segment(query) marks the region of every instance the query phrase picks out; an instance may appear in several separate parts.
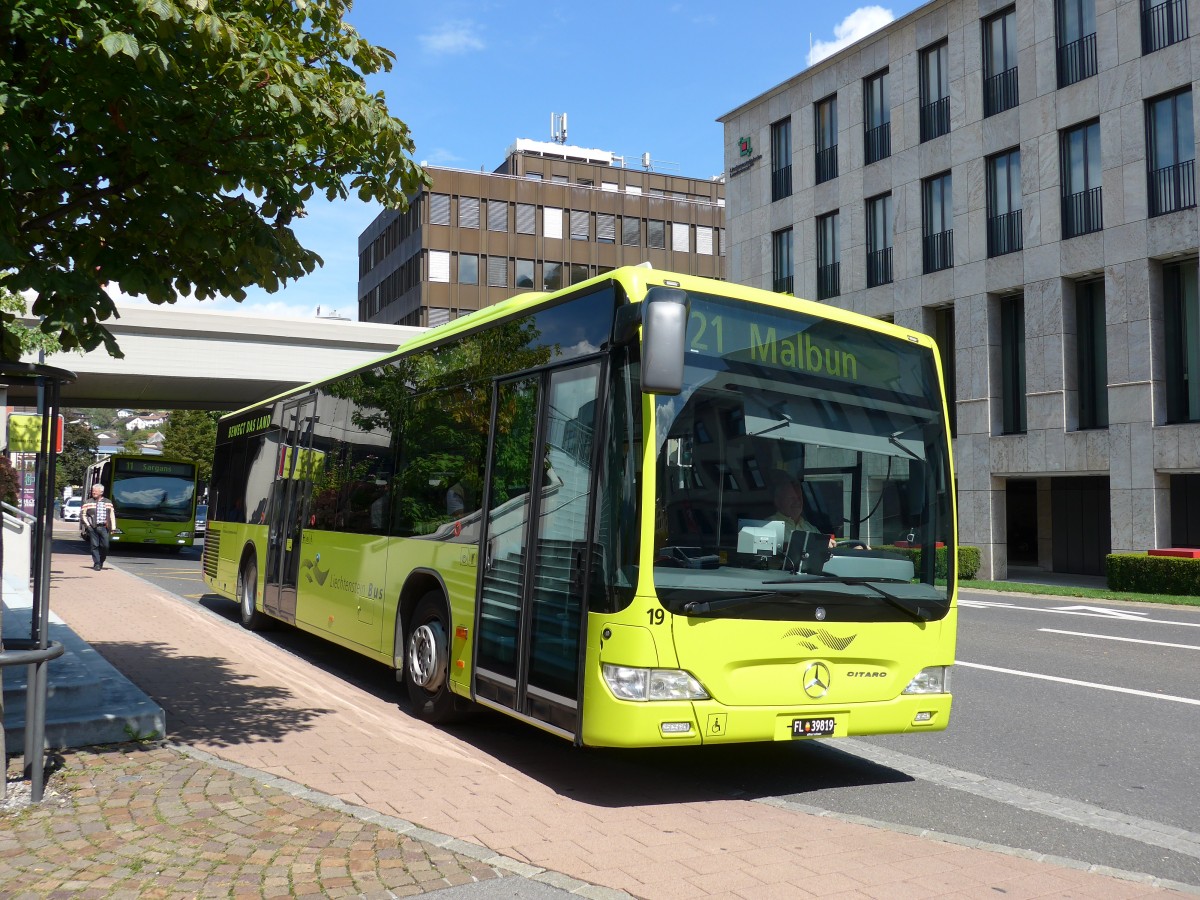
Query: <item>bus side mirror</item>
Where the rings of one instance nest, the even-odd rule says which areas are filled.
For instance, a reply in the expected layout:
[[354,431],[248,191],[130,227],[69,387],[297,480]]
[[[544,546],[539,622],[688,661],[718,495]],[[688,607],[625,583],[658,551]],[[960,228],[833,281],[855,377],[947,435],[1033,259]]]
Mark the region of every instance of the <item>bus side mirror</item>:
[[664,287],[652,287],[642,304],[642,339],[641,388],[644,393],[674,395],[681,393],[683,383],[684,357],[688,316],[687,294],[684,290]]

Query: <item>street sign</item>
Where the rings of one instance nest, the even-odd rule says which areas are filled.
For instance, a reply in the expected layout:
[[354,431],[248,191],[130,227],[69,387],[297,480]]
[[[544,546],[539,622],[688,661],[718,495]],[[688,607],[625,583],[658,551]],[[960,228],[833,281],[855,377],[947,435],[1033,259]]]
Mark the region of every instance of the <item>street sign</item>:
[[[35,453],[41,451],[42,416],[35,414],[10,413],[8,417],[9,428],[8,433],[8,448],[10,452],[30,452]],[[54,439],[56,453],[62,453],[64,444],[64,417],[60,414],[57,418]]]

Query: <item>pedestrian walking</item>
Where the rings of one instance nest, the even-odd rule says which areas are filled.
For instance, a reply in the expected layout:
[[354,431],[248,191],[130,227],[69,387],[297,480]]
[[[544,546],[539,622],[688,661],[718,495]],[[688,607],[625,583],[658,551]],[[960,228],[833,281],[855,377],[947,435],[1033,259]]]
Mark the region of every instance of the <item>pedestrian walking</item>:
[[96,483],[92,488],[92,498],[82,506],[81,514],[87,530],[94,570],[101,571],[108,556],[112,531],[115,527],[115,511],[112,504],[104,496],[104,486]]

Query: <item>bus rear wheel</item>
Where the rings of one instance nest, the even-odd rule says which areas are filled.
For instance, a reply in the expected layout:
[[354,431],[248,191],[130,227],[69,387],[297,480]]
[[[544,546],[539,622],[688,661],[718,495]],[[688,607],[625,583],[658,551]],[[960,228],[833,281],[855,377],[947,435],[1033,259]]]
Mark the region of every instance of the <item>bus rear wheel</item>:
[[259,631],[267,629],[270,625],[270,619],[256,608],[257,594],[257,565],[254,559],[248,558],[243,563],[239,571],[236,590],[239,607],[239,616],[240,624],[245,628],[252,631]]
[[409,625],[404,657],[404,683],[415,713],[421,719],[436,724],[451,722],[463,718],[463,702],[449,690],[449,619],[446,604],[440,592],[432,591],[423,596],[417,604]]

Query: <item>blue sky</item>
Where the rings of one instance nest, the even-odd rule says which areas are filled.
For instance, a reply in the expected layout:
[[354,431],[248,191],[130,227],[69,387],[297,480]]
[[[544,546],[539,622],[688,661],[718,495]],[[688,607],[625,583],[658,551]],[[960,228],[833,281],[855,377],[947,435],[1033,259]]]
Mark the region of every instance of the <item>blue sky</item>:
[[[415,4],[383,0],[356,0],[347,18],[363,37],[398,54],[393,72],[372,78],[371,88],[384,91],[390,112],[408,124],[416,141],[415,160],[433,165],[491,171],[503,161],[505,150],[518,138],[550,140],[550,113],[568,113],[568,143],[624,154],[635,167],[642,152],[649,152],[660,170],[696,177],[718,176],[723,168],[721,128],[716,118],[796,74],[820,58],[917,7],[916,0],[872,3],[767,0],[743,5],[712,1],[670,2],[614,0],[598,5],[569,2],[471,2],[460,0]],[[357,236],[381,210],[377,205],[353,201],[311,204],[297,231],[302,243],[324,257],[325,267],[271,295],[254,288],[245,302],[181,300],[179,308],[237,310],[263,315],[306,317],[335,310],[352,319],[357,317]]]

